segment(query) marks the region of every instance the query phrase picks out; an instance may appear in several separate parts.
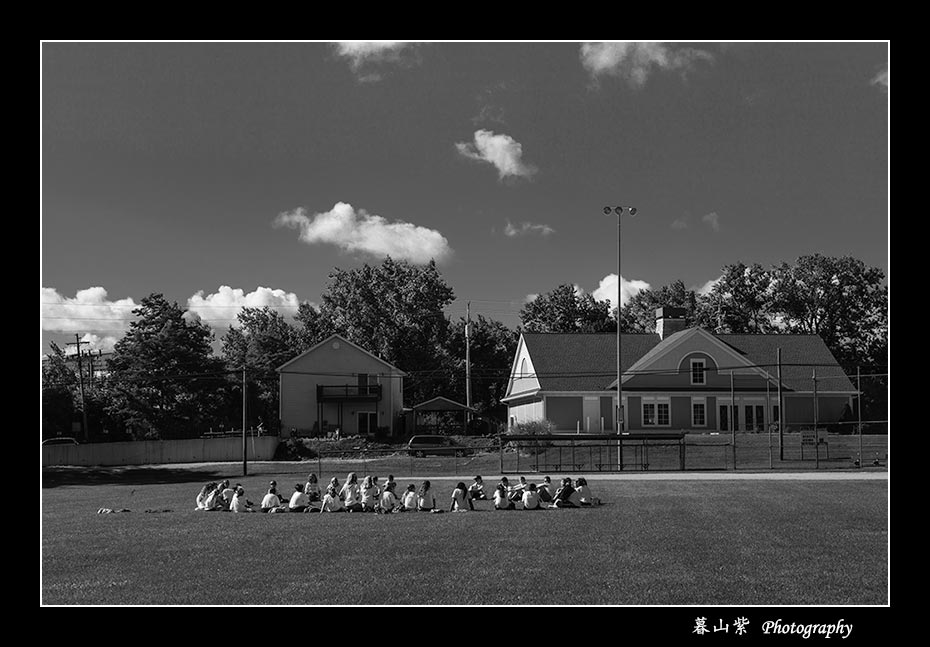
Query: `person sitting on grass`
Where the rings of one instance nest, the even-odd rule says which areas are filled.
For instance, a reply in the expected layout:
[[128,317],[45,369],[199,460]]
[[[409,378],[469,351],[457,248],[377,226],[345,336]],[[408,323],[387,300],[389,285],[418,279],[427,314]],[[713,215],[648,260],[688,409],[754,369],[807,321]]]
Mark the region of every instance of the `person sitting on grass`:
[[386,484],[384,491],[380,497],[379,506],[379,512],[386,513],[393,513],[398,506],[398,500],[394,493],[396,483],[392,481]]
[[589,506],[600,505],[600,499],[592,495],[591,491],[584,477],[579,477],[576,481],[576,493],[578,497],[578,503],[582,506]]
[[417,494],[417,510],[423,512],[430,512],[436,509],[436,501],[435,496],[431,489],[431,485],[429,480],[424,480]]
[[378,501],[378,490],[374,483],[373,477],[369,475],[364,478],[361,488],[359,501],[362,512],[375,512]]
[[452,494],[452,501],[450,511],[465,511],[474,510],[474,507],[465,485],[463,482],[459,482],[454,490]]
[[521,501],[523,493],[527,487],[527,482],[525,477],[521,475],[519,483],[511,488],[509,488],[508,495],[511,501],[516,502]]
[[497,510],[513,510],[515,507],[514,503],[508,497],[508,493],[505,484],[502,482],[497,485],[493,498],[494,502],[494,508]]
[[246,498],[244,489],[240,486],[236,490],[230,503],[230,511],[237,513],[249,513],[254,512],[251,501]]
[[388,486],[392,486],[396,493],[396,483],[392,474],[389,474],[386,482],[382,491],[382,492],[387,490]]
[[275,487],[271,486],[266,494],[263,498],[260,507],[261,513],[266,513],[282,506],[280,499],[277,495],[277,491]]
[[537,488],[540,499],[543,503],[548,503],[552,501],[556,490],[549,476],[545,476],[542,484],[539,484]]
[[316,475],[312,473],[308,475],[308,480],[304,487],[304,491],[307,495],[310,502],[316,502],[321,500],[321,492]]
[[416,486],[413,484],[409,484],[406,489],[402,497],[402,502],[401,511],[407,512],[416,511],[417,509],[417,497]]
[[523,493],[522,500],[523,510],[536,510],[543,509],[543,507],[536,484],[530,484]]
[[213,489],[208,495],[204,503],[204,509],[208,511],[224,511],[228,509],[222,504],[222,484],[213,483]]
[[310,507],[310,502],[304,490],[304,485],[300,483],[295,483],[295,490],[290,499],[288,506],[289,512],[295,512],[299,513],[306,512]]
[[572,478],[565,477],[562,481],[562,487],[559,488],[550,507],[561,508],[571,508],[578,507],[580,502],[576,491],[572,484]]
[[206,510],[206,502],[209,495],[216,489],[216,483],[210,482],[203,486],[196,498],[196,510]]
[[469,499],[474,500],[486,500],[487,498],[484,489],[482,477],[477,475],[472,485],[469,486],[468,491]]
[[375,489],[375,495],[376,501],[380,499],[380,495],[384,492],[379,482],[379,477],[375,475],[376,476],[372,476],[372,484]]
[[360,488],[357,479],[356,473],[352,472],[347,475],[346,481],[339,493],[340,497],[344,502],[346,512],[358,512],[362,511],[362,505],[360,502]]
[[325,495],[324,495],[320,513],[329,512],[344,512],[345,508],[342,500],[337,492],[335,487],[329,486]]
[[229,511],[232,499],[235,495],[236,491],[240,484],[237,483],[235,488],[230,487],[230,483],[228,479],[222,481],[220,485],[221,493],[221,502],[225,510]]

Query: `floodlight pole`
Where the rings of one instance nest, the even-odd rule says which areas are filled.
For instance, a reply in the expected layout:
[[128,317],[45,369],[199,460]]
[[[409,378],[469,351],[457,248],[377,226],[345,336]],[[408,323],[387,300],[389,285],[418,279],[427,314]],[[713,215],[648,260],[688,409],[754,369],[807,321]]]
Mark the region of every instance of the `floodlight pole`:
[[637,211],[636,207],[617,205],[619,206],[604,206],[603,211],[606,216],[613,213],[617,216],[618,230],[618,244],[617,305],[616,334],[617,356],[616,363],[618,400],[615,412],[616,418],[616,426],[618,438],[618,450],[617,461],[619,470],[623,470],[622,453],[622,437],[624,418],[624,409],[622,397],[621,350],[620,313],[621,303],[621,273],[622,231],[621,222],[624,209],[632,216],[636,215]]
[[247,476],[247,439],[246,435],[247,413],[247,387],[246,368],[243,364],[242,371],[242,449],[243,471],[243,476]]

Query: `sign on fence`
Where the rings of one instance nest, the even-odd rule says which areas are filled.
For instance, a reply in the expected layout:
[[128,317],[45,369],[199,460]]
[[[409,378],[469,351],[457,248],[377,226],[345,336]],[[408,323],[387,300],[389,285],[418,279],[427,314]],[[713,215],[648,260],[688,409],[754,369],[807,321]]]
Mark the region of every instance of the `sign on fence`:
[[801,429],[801,446],[813,446],[818,443],[823,444],[827,443],[827,428],[819,428],[815,429]]

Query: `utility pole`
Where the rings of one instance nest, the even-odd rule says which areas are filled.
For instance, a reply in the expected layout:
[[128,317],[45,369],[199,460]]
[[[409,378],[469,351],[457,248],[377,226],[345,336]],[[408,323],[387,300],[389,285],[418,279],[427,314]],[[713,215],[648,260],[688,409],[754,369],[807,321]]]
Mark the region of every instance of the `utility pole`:
[[860,375],[860,367],[857,365],[857,401],[858,423],[858,454],[857,467],[861,468],[863,464],[862,449],[862,421],[861,423],[862,414],[861,409],[862,405]]
[[818,402],[817,385],[816,366],[812,370],[813,392],[813,412],[814,424],[813,424],[815,444],[815,469],[819,469],[819,448],[820,440],[817,427],[818,423]]
[[779,443],[780,460],[784,461],[784,439],[783,435],[785,416],[782,388],[782,376],[781,351],[780,346],[777,350],[777,367],[778,389],[778,393],[777,397],[779,414],[778,419]]
[[246,368],[243,364],[242,371],[242,446],[243,468],[243,476],[247,476],[247,440],[246,435],[247,413],[247,391]]
[[468,424],[471,418],[472,398],[471,364],[470,366],[470,330],[471,326],[470,313],[470,301],[466,301],[465,343],[466,347],[466,355],[465,359],[466,365],[466,404],[469,409],[466,413],[466,427],[465,432],[467,436]]
[[77,350],[78,365],[79,371],[79,385],[81,405],[82,414],[83,436],[84,443],[88,442],[88,427],[85,403],[85,397],[81,348],[81,344],[90,344],[90,342],[80,340],[79,334],[75,333],[76,342],[66,344],[69,345],[75,345]]
[[732,456],[734,468],[736,471],[736,433],[738,409],[735,400],[734,377],[733,371],[731,369],[730,374],[731,413],[731,434]]

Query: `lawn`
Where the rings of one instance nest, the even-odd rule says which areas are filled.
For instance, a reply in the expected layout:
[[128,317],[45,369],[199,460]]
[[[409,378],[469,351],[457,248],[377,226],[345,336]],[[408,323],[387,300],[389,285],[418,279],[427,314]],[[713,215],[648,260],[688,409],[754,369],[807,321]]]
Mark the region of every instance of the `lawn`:
[[[195,495],[204,481],[223,476],[241,482],[254,502],[272,477],[286,490],[306,477],[305,467],[291,464],[237,478],[238,466],[227,464],[198,467],[100,469],[52,468],[44,472],[42,523],[42,602],[46,604],[278,604],[451,604],[544,603],[681,605],[686,604],[887,604],[887,481],[645,481],[620,478],[590,482],[606,505],[590,509],[497,512],[486,502],[470,513],[236,515],[193,511]],[[432,481],[445,502],[455,483],[447,478]],[[130,508],[130,513],[96,515],[99,507]],[[145,514],[146,508],[172,511]]]

